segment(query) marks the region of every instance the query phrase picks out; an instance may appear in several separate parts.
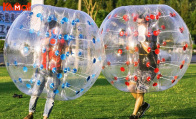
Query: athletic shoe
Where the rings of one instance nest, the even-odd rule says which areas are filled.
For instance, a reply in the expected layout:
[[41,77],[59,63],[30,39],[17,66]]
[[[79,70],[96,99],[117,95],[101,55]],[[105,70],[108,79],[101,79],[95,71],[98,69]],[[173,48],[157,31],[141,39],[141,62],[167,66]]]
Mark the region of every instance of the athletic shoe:
[[132,115],[128,118],[131,119],[138,119],[139,117],[135,115]]
[[140,119],[149,108],[150,106],[151,105],[145,102],[144,103],[140,108],[137,114],[137,115]]
[[33,115],[31,114],[32,115],[28,114],[24,119],[33,119]]

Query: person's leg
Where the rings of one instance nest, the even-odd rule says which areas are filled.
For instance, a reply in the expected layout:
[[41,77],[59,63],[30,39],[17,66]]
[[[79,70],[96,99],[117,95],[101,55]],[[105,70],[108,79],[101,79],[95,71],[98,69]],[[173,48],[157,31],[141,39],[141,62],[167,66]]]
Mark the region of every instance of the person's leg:
[[45,105],[43,117],[45,118],[43,119],[47,119],[49,116],[51,112],[54,105],[54,98],[47,98]]
[[47,99],[45,105],[43,117],[43,119],[47,119],[49,116],[52,110],[53,109],[55,96],[58,92],[57,90],[59,85],[60,85],[60,81],[56,76],[56,74],[52,74],[50,78],[51,79],[47,79],[50,80],[54,83],[54,87],[50,89],[47,95]]
[[29,114],[31,114],[31,115],[35,112],[37,101],[44,88],[45,83],[45,79],[43,75],[45,74],[40,73],[38,75],[37,73],[36,81],[32,90],[33,90],[32,95],[30,99],[29,106]]
[[133,114],[133,115],[137,115],[137,113],[139,109],[142,105],[144,101],[144,93],[138,93],[133,95],[136,96],[136,100],[134,109]]

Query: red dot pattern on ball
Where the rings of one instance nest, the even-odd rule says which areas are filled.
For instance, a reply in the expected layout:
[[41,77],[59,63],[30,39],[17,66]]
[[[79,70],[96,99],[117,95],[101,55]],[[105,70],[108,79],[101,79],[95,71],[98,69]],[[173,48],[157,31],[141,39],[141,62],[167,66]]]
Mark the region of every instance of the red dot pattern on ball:
[[134,76],[134,80],[137,81],[138,80],[137,76]]
[[165,25],[163,25],[161,27],[163,31],[165,29]]
[[150,67],[150,62],[147,62],[146,65],[146,67]]
[[160,64],[160,60],[157,60],[157,64]]
[[151,52],[151,48],[149,46],[147,50],[149,52]]
[[124,35],[124,31],[120,31],[119,35],[122,36]]
[[118,52],[120,55],[121,55],[123,51],[121,50],[123,49],[119,49]]
[[129,82],[125,82],[125,85],[129,86]]
[[126,61],[126,65],[130,65],[130,61]]
[[160,74],[159,74],[157,75],[157,79],[159,79],[163,76]]
[[124,69],[126,68],[122,67],[119,69],[123,72],[126,70]]
[[155,49],[155,54],[159,54],[160,52],[160,50],[159,49]]
[[134,65],[135,67],[138,66],[138,62],[134,62]]
[[151,19],[155,19],[155,16],[151,14],[150,17]]
[[158,85],[157,83],[153,83],[153,85],[154,87]]
[[119,78],[115,77],[114,76],[114,80],[117,80]]
[[148,16],[145,17],[146,21],[149,21],[150,17]]
[[151,79],[150,75],[149,77],[148,77],[145,79],[149,82]]
[[128,19],[128,15],[123,15],[123,19],[126,21],[130,20]]
[[156,67],[154,70],[155,73],[158,73],[159,71],[158,67],[157,69]]

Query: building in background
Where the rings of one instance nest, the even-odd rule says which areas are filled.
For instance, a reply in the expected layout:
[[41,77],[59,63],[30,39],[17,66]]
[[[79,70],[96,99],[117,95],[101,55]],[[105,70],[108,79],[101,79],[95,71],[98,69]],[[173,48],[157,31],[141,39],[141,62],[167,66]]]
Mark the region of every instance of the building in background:
[[3,6],[0,6],[0,36],[1,40],[3,37],[4,39],[11,25],[15,19],[19,16],[22,11],[3,11]]

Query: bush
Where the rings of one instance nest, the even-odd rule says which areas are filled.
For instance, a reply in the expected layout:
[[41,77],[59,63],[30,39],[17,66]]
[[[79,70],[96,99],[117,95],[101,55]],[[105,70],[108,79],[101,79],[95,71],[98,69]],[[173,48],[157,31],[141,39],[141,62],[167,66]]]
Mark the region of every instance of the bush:
[[3,50],[4,45],[4,41],[2,40],[0,40],[0,52],[4,51]]

